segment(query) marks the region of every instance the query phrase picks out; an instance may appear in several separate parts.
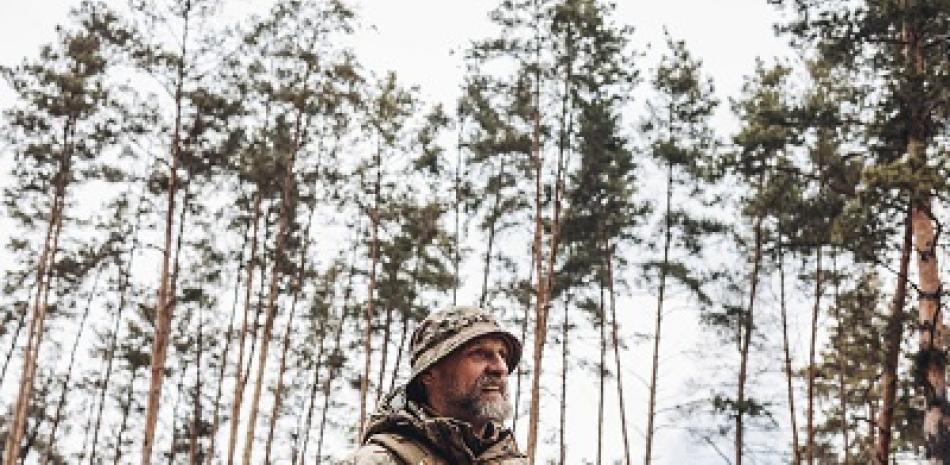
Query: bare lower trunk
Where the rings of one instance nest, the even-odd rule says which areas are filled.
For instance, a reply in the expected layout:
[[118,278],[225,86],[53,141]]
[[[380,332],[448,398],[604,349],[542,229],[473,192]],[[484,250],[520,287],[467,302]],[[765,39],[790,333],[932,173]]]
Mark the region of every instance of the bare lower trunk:
[[946,357],[944,349],[945,331],[940,305],[941,289],[938,272],[936,251],[939,229],[935,229],[928,199],[914,207],[912,211],[912,225],[917,258],[919,282],[919,303],[918,324],[919,346],[915,369],[924,394],[925,405],[923,429],[925,450],[928,463],[933,465],[950,463],[950,433],[944,413],[948,408],[946,390]]
[[171,288],[170,277],[171,255],[176,193],[178,178],[178,163],[180,156],[180,135],[182,124],[183,83],[185,74],[185,58],[187,54],[188,24],[190,9],[190,3],[182,13],[184,23],[181,46],[181,55],[177,64],[178,72],[175,97],[176,110],[173,130],[169,172],[169,183],[167,191],[167,208],[165,220],[165,232],[160,280],[156,304],[155,334],[153,341],[151,363],[150,384],[146,409],[145,426],[141,459],[141,465],[150,465],[159,411],[166,358],[174,309],[174,295]]
[[599,312],[598,319],[598,323],[600,335],[600,344],[598,368],[598,381],[599,385],[598,400],[597,431],[597,444],[595,464],[602,465],[603,461],[603,440],[605,400],[605,391],[607,370],[606,367],[606,347],[607,343],[606,332],[605,291],[604,277],[601,277],[599,284],[599,301],[598,308]]
[[124,437],[128,424],[128,419],[132,411],[132,407],[134,399],[134,387],[138,373],[135,367],[130,367],[131,374],[124,406],[121,420],[116,435],[116,441],[113,456],[113,465],[119,465],[122,455],[122,449],[124,441]]
[[243,320],[238,346],[238,355],[235,366],[235,377],[234,395],[232,402],[227,459],[227,464],[232,465],[236,444],[237,432],[240,421],[241,406],[243,401],[243,394],[246,382],[244,364],[246,339],[249,330],[252,295],[253,291],[254,269],[258,261],[257,253],[258,243],[258,230],[261,213],[262,194],[260,190],[255,193],[253,218],[251,222],[252,226],[250,258],[247,265],[245,285]]
[[13,414],[5,443],[3,464],[12,464],[17,460],[25,430],[27,417],[32,398],[37,362],[44,331],[48,300],[58,246],[59,234],[61,230],[66,188],[71,174],[69,166],[69,157],[71,149],[69,145],[70,125],[64,131],[64,145],[59,167],[53,183],[54,187],[47,229],[37,268],[37,283],[35,296],[32,304],[31,317],[26,346],[24,350],[20,384],[13,409]]
[[[530,289],[534,288],[533,284],[534,268],[534,256],[532,253],[527,284],[529,291],[526,292],[526,300],[524,308],[524,313],[521,326],[521,341],[526,341],[528,328],[530,323],[531,309],[531,294]],[[520,403],[522,391],[522,379],[524,372],[522,368],[523,364],[516,369],[516,386],[513,412],[512,431],[514,434],[517,430],[520,408]]]
[[93,298],[97,295],[98,284],[101,271],[101,266],[97,266],[96,273],[93,282],[92,289],[89,294],[84,311],[79,323],[79,328],[73,343],[70,353],[69,361],[65,377],[62,384],[61,390],[61,394],[56,407],[52,422],[51,430],[47,442],[47,450],[43,457],[41,464],[48,465],[53,449],[56,442],[58,429],[70,390],[69,386],[72,379],[72,375],[78,349],[86,324]]
[[815,284],[815,301],[813,307],[811,326],[811,335],[809,341],[809,360],[807,394],[807,407],[806,446],[808,465],[814,465],[814,459],[815,461],[814,422],[815,381],[816,375],[816,363],[815,359],[816,353],[818,320],[822,290],[822,284],[823,272],[821,268],[822,256],[822,248],[819,244],[816,253]]
[[671,204],[673,189],[673,163],[668,161],[667,170],[666,202],[664,220],[664,235],[663,258],[660,271],[657,305],[655,320],[655,331],[652,364],[649,392],[647,423],[645,444],[644,465],[650,465],[652,461],[652,449],[654,434],[654,426],[656,411],[656,399],[661,332],[666,283],[667,269],[669,265],[669,256],[672,234],[672,225]]
[[[607,263],[607,271],[608,289],[611,323],[611,340],[615,361],[618,401],[619,405],[622,437],[624,449],[624,461],[625,465],[630,465],[631,461],[631,456],[629,446],[629,439],[626,416],[626,411],[624,397],[622,370],[619,346],[618,325],[616,313],[616,303],[612,263],[612,250],[608,242],[605,237],[605,242],[608,253],[606,257]],[[659,337],[659,333],[657,333],[657,340]]]
[[[754,245],[752,269],[750,280],[750,289],[748,306],[740,327],[740,364],[738,376],[737,399],[735,425],[736,429],[735,444],[735,458],[734,465],[742,465],[744,444],[743,440],[744,428],[743,423],[747,400],[745,391],[747,379],[749,354],[754,326],[754,309],[757,292],[762,250],[762,225],[763,217],[759,213],[754,228]],[[760,176],[760,188],[763,180]]]
[[780,302],[781,322],[783,334],[784,367],[785,371],[787,392],[792,439],[792,449],[793,465],[799,465],[801,461],[797,425],[793,383],[793,378],[788,329],[785,289],[784,248],[779,237],[778,252],[778,266],[780,281]]
[[904,307],[906,301],[908,274],[913,236],[912,232],[911,213],[908,209],[905,216],[903,237],[900,256],[898,276],[885,331],[885,350],[882,376],[881,381],[881,406],[878,413],[877,422],[872,431],[877,430],[874,452],[874,465],[888,465],[890,456],[892,432],[891,428],[893,422],[897,388],[897,368],[900,352],[900,347],[903,336]]
[[144,199],[140,198],[136,213],[136,220],[130,235],[132,242],[127,252],[128,258],[124,267],[118,264],[119,299],[112,322],[112,326],[109,338],[109,347],[107,355],[105,374],[100,380],[98,388],[98,405],[95,416],[95,423],[92,429],[92,435],[91,450],[89,456],[89,465],[96,463],[97,449],[106,395],[111,379],[117,347],[118,345],[123,311],[126,307],[131,289],[131,277],[134,258],[138,245],[137,233],[141,224],[141,205]]
[[567,394],[567,380],[569,368],[568,360],[569,318],[569,312],[570,304],[569,300],[565,295],[564,304],[564,318],[562,324],[562,353],[560,411],[559,446],[559,465],[566,465],[566,416]]
[[295,124],[295,138],[293,147],[287,157],[282,189],[281,201],[273,263],[271,271],[265,322],[261,339],[261,349],[259,354],[258,367],[251,403],[243,455],[243,465],[251,465],[251,454],[254,442],[259,405],[272,335],[274,322],[277,311],[276,305],[279,291],[278,286],[282,273],[284,257],[284,252],[291,223],[290,213],[293,202],[292,196],[293,188],[296,184],[294,177],[294,168],[297,152],[300,148],[301,140],[301,127],[303,116],[298,112]]
[[501,201],[501,193],[506,159],[504,155],[500,155],[501,159],[499,170],[496,179],[498,180],[489,217],[488,235],[484,261],[484,265],[482,279],[482,289],[479,300],[479,307],[483,307],[487,299],[489,277],[494,248],[498,217],[499,213],[498,209]]
[[248,245],[250,238],[250,218],[245,225],[244,238],[238,259],[238,269],[236,275],[233,297],[232,307],[225,336],[225,344],[220,355],[216,389],[213,407],[211,428],[209,432],[210,440],[206,465],[210,465],[216,453],[216,438],[220,423],[220,408],[226,367],[230,354],[231,344],[233,340],[234,324],[238,306],[241,286],[241,271],[244,266],[244,252]]
[[267,439],[265,445],[264,465],[270,465],[272,446],[277,420],[280,415],[284,385],[284,378],[287,366],[287,360],[298,299],[305,276],[307,253],[310,243],[310,233],[314,210],[311,205],[311,211],[302,239],[303,245],[298,256],[298,273],[295,279],[293,295],[290,307],[290,312],[283,340],[277,382],[274,395],[274,402],[269,422]]
[[841,411],[841,431],[843,442],[844,461],[843,465],[851,465],[852,461],[850,451],[851,448],[849,430],[847,402],[847,387],[845,379],[845,366],[843,334],[847,330],[844,326],[841,313],[840,302],[840,276],[838,275],[837,258],[837,251],[832,246],[832,268],[833,288],[834,316],[838,329],[839,334],[835,349],[836,353],[837,376],[839,404]]
[[367,399],[369,388],[369,379],[372,362],[372,324],[375,317],[376,270],[379,259],[379,236],[380,214],[381,180],[382,173],[380,148],[376,153],[376,180],[374,184],[374,204],[370,214],[370,218],[372,226],[371,233],[371,266],[369,274],[369,281],[367,293],[368,297],[364,314],[363,350],[364,354],[364,367],[360,385],[360,406],[358,436],[357,442],[361,441],[367,417]]
[[378,405],[382,397],[386,371],[386,366],[388,362],[389,345],[391,341],[392,333],[391,327],[392,323],[392,308],[388,307],[386,311],[386,315],[384,320],[382,340],[380,346],[380,350],[381,354],[378,381],[376,392],[376,398],[375,403]]
[[196,364],[194,387],[192,416],[189,434],[190,438],[189,445],[189,465],[199,465],[200,460],[199,430],[202,423],[201,410],[202,379],[204,374],[202,367],[203,339],[204,325],[201,313],[201,308],[199,305],[198,310],[198,322],[196,348],[195,354]]

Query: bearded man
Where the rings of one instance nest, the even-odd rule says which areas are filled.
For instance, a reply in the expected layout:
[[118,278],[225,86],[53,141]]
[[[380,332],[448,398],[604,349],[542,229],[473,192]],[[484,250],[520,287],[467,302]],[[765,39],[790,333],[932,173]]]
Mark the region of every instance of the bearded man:
[[407,383],[390,394],[369,419],[359,448],[339,465],[525,465],[527,457],[518,451],[512,432],[503,425],[513,412],[508,399],[507,378],[521,359],[522,345],[515,335],[500,326],[490,314],[475,307],[453,307],[429,315],[414,332],[410,342],[411,358],[411,372]]

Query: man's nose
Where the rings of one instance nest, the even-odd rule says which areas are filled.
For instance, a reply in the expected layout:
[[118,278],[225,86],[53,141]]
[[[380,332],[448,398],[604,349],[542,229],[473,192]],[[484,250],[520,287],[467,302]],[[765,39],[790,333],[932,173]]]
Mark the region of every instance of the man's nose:
[[503,355],[499,353],[495,353],[490,359],[489,363],[487,368],[492,372],[504,375],[508,373],[507,361]]

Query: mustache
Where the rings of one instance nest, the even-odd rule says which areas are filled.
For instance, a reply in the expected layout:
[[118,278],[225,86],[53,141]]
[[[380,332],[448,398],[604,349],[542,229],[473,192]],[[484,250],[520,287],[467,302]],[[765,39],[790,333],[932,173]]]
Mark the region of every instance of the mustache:
[[476,378],[475,388],[479,390],[487,388],[498,388],[502,394],[507,394],[507,380],[503,377],[485,374],[484,374],[477,379]]

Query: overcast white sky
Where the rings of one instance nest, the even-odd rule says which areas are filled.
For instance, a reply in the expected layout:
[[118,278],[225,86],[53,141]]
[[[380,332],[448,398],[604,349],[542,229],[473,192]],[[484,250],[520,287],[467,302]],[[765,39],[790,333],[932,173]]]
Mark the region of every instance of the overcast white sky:
[[[363,0],[357,3],[365,24],[375,26],[359,32],[356,51],[364,65],[381,74],[390,69],[396,71],[404,83],[417,84],[429,101],[440,101],[452,108],[462,76],[461,56],[450,52],[466,47],[469,41],[491,35],[492,29],[486,14],[497,2],[492,0]],[[774,36],[771,25],[779,18],[777,12],[763,0],[667,0],[663,1],[621,0],[618,4],[618,22],[636,26],[634,44],[639,50],[648,52],[648,58],[641,68],[646,71],[657,49],[663,49],[662,27],[667,27],[674,37],[684,39],[694,54],[702,59],[707,73],[713,77],[721,102],[738,95],[743,77],[753,71],[756,56],[769,61],[774,56],[791,56],[785,41]],[[2,0],[0,4],[0,65],[15,66],[25,57],[35,56],[41,44],[55,39],[54,25],[64,21],[69,6],[78,3],[74,0]],[[658,465],[686,463],[723,463],[713,454],[700,454],[681,445],[688,439],[678,434],[661,432],[656,447]],[[642,437],[636,433],[645,415],[644,409],[634,405],[629,418],[636,423],[631,441],[634,446],[634,461],[641,461]],[[270,1],[226,0],[228,9],[265,11]],[[724,104],[715,120],[719,134],[730,134],[736,125]],[[9,168],[9,152],[0,147],[0,186],[5,184],[4,175]],[[682,366],[668,377],[671,386],[689,375],[690,367]],[[0,110],[9,104],[12,94],[5,83],[0,83]],[[596,408],[596,399],[578,399],[580,415],[591,412],[586,406]],[[633,388],[632,402],[639,402],[642,386]],[[649,352],[637,349],[637,360],[645,362]],[[579,456],[590,444],[571,445]],[[680,349],[685,351],[693,339],[687,337]],[[7,234],[0,230],[0,241],[6,242]],[[666,327],[677,328],[675,317]],[[642,374],[646,363],[633,369]],[[0,229],[5,215],[0,211]],[[611,447],[610,456],[620,451]],[[654,44],[653,52],[648,50],[648,44]]]

